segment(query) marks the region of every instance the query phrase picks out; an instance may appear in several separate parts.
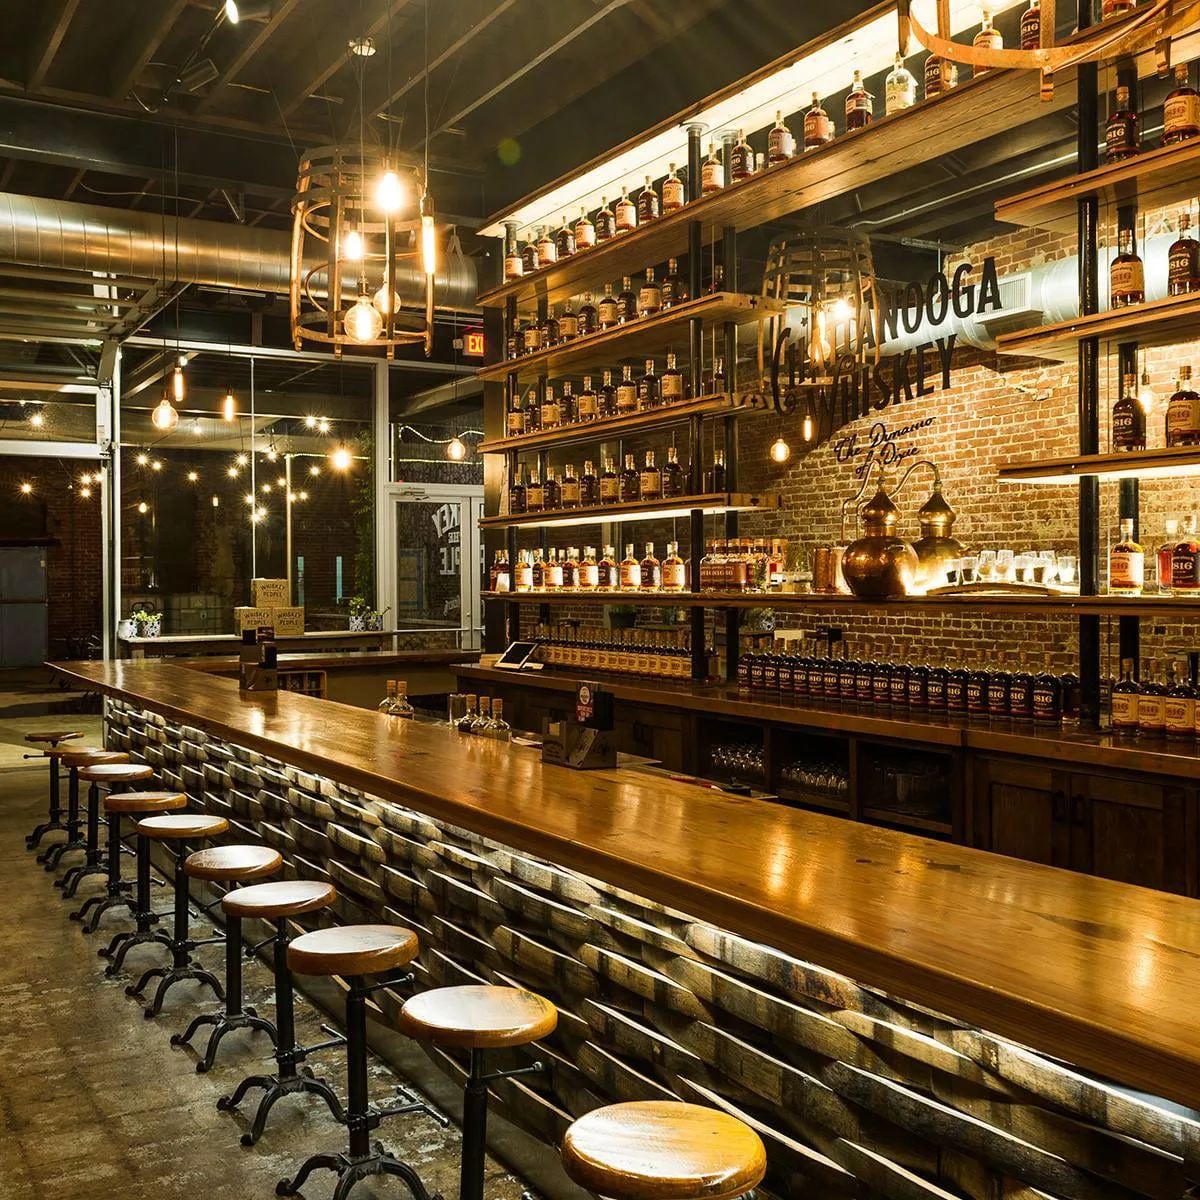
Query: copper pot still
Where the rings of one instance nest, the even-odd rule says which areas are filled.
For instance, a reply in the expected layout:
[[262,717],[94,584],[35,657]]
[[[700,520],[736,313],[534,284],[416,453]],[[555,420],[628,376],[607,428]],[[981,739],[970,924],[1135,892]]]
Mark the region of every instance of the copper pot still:
[[907,595],[916,589],[919,560],[914,547],[894,532],[901,514],[881,485],[877,492],[860,513],[866,533],[848,546],[842,558],[842,572],[854,596],[881,598]]
[[940,481],[935,482],[931,496],[918,512],[918,520],[922,537],[913,545],[918,558],[917,587],[922,591],[946,585],[951,563],[963,554],[962,544],[950,534],[957,514],[944,498]]
[[842,571],[842,561],[846,547],[825,545],[816,547],[813,553],[812,592],[823,594],[848,594],[849,590]]

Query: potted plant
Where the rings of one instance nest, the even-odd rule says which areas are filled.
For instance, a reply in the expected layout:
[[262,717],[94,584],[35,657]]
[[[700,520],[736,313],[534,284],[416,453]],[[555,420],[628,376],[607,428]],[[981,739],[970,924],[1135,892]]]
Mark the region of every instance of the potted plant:
[[388,609],[381,611],[373,609],[362,595],[358,595],[351,598],[349,602],[349,631],[379,631],[383,629],[383,620]]
[[131,613],[136,637],[155,638],[162,636],[162,612],[148,612],[143,606]]

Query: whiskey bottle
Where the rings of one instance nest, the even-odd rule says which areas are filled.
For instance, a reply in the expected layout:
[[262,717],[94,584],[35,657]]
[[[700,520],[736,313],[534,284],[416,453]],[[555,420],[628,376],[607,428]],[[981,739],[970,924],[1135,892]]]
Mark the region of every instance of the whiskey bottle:
[[629,452],[625,457],[625,466],[621,475],[620,492],[620,499],[622,504],[636,503],[640,498],[640,474],[635,464],[635,456]]
[[547,551],[544,583],[547,590],[561,590],[563,586],[563,563],[560,551],[551,548]]
[[492,701],[490,697],[480,696],[478,702],[478,710],[467,732],[476,736],[485,736],[491,724],[491,709]]
[[945,666],[940,665],[929,668],[927,687],[928,705],[929,710],[933,712],[945,712],[948,704],[947,695],[949,672]]
[[666,405],[681,402],[685,397],[685,388],[683,375],[676,365],[676,357],[674,353],[668,353],[666,368],[661,376],[660,387],[661,404]]
[[600,576],[595,547],[585,547],[584,556],[580,563],[579,586],[581,590],[596,590],[599,586]]
[[1188,680],[1186,662],[1180,661],[1173,664],[1169,671],[1164,702],[1164,721],[1166,738],[1173,740],[1190,740],[1194,737],[1196,718],[1196,692]]
[[715,147],[714,143],[710,141],[709,152],[708,156],[702,165],[701,175],[702,183],[702,194],[706,195],[723,189],[725,185],[724,170],[720,156]]
[[1021,49],[1026,51],[1039,49],[1041,40],[1041,21],[1040,0],[1030,0],[1029,6],[1021,16],[1019,37]]
[[1034,717],[1035,676],[1029,671],[1029,655],[1027,651],[1021,651],[1018,657],[1018,668],[1010,674],[1009,689],[1009,707],[1011,718],[1020,721],[1032,721]]
[[1118,235],[1118,254],[1113,260],[1110,267],[1110,291],[1111,307],[1116,308],[1143,303],[1145,296],[1144,269],[1142,259],[1137,255],[1134,232],[1131,228],[1121,228]]
[[579,590],[580,582],[580,564],[578,548],[569,547],[566,552],[565,558],[563,562],[563,590]]
[[606,329],[616,326],[619,322],[619,308],[617,300],[613,293],[613,284],[605,284],[604,294],[600,300],[597,309],[599,328]]
[[721,493],[726,491],[726,480],[727,476],[724,450],[715,450],[713,462],[709,470],[706,491],[710,493]]
[[1165,714],[1166,686],[1159,680],[1152,661],[1148,660],[1143,664],[1142,676],[1138,700],[1138,736],[1153,738],[1165,736]]
[[593,388],[591,376],[583,376],[583,389],[576,399],[574,416],[576,421],[580,423],[586,423],[596,420],[599,414],[597,394]]
[[645,278],[639,289],[637,305],[638,309],[638,316],[643,318],[656,315],[662,309],[662,294],[661,287],[655,279],[654,267],[647,267],[645,274]]
[[1174,296],[1200,290],[1200,244],[1191,234],[1191,215],[1189,210],[1183,210],[1179,220],[1179,235],[1168,251],[1168,294]]
[[654,373],[654,359],[646,359],[645,364],[645,372],[638,382],[638,409],[647,410],[659,407],[661,400],[658,376]]
[[1105,137],[1106,161],[1117,162],[1136,156],[1142,149],[1140,116],[1130,103],[1130,89],[1124,85],[1116,88],[1116,101],[1114,110],[1106,122]]
[[968,714],[972,716],[980,716],[987,714],[988,672],[981,665],[977,664],[968,672],[966,688]]
[[509,509],[509,515],[518,515],[527,512],[526,488],[523,477],[523,468],[519,463],[515,469],[508,493]]
[[807,152],[818,149],[833,140],[835,133],[833,122],[823,108],[818,93],[814,92],[812,98],[812,106],[805,114],[803,126],[804,151]]
[[645,556],[639,564],[639,591],[660,591],[662,581],[661,564],[655,556],[653,543],[647,543],[645,549]]
[[579,480],[580,490],[580,506],[589,508],[597,506],[600,502],[599,480],[592,460],[586,460],[584,466],[584,471]]
[[947,686],[947,708],[950,713],[961,714],[967,712],[967,695],[970,672],[953,660],[948,667]]
[[1200,445],[1200,395],[1193,389],[1191,379],[1192,375],[1191,366],[1181,366],[1178,388],[1169,400],[1166,411],[1166,447]]
[[639,590],[641,579],[640,564],[634,554],[634,547],[631,542],[625,546],[625,556],[619,567],[619,587],[621,591],[633,592]]
[[603,242],[612,239],[616,234],[616,223],[614,214],[607,204],[607,199],[602,196],[602,205],[595,221],[596,238],[597,242]]
[[561,261],[574,255],[576,247],[576,242],[574,230],[569,224],[565,212],[562,216],[560,227],[555,236],[556,257]]
[[745,139],[744,130],[737,130],[737,139],[730,151],[730,177],[732,182],[737,182],[750,178],[754,173],[754,154],[752,149]]
[[543,511],[545,506],[545,492],[538,471],[535,469],[530,471],[526,491],[526,511],[531,513]]
[[549,307],[545,320],[541,323],[541,347],[544,349],[554,347],[559,341],[559,329],[555,307]]
[[1109,559],[1109,593],[1113,595],[1134,596],[1142,594],[1144,579],[1144,554],[1142,546],[1133,539],[1134,520],[1125,517],[1120,523],[1121,538],[1111,549]]
[[537,258],[539,267],[547,267],[557,262],[557,248],[556,241],[547,228],[539,227],[537,243]]
[[622,379],[616,388],[616,414],[621,415],[626,415],[636,412],[638,408],[638,386],[635,382],[632,375],[632,366],[627,364],[623,369]]
[[910,667],[907,682],[907,701],[910,708],[923,709],[929,709],[929,667],[918,662]]
[[[1003,38],[999,31],[994,28],[992,14],[988,8],[984,7],[982,11],[982,26],[973,39],[973,47],[986,50],[993,49],[998,50],[1003,48]],[[991,69],[984,66],[976,66],[973,73],[976,77]]]
[[1175,68],[1176,87],[1168,94],[1164,102],[1162,145],[1166,146],[1200,136],[1200,94],[1190,85],[1188,63],[1178,63]]
[[526,394],[524,414],[524,427],[526,433],[540,431],[540,406],[535,389],[530,388]]
[[604,468],[599,480],[599,491],[600,505],[620,503],[621,496],[620,477],[616,471],[614,461],[611,457],[604,460]]
[[1120,452],[1143,451],[1146,447],[1146,413],[1137,396],[1135,374],[1126,374],[1121,396],[1113,406],[1111,421],[1111,441],[1113,451]]
[[621,197],[615,208],[615,221],[617,233],[628,232],[637,228],[637,206],[628,195],[627,189],[623,186]]
[[558,330],[560,342],[565,343],[573,341],[579,336],[579,318],[569,298],[564,304],[558,316]]
[[889,678],[889,702],[894,707],[906,706],[908,701],[908,684],[910,672],[910,667],[906,660],[908,656],[908,644],[903,642],[898,645],[898,661],[893,663]]
[[545,480],[543,486],[543,500],[544,510],[552,512],[562,508],[561,485],[558,479],[556,469],[552,467],[547,467]]
[[1175,548],[1178,543],[1179,523],[1174,519],[1166,519],[1164,541],[1158,547],[1156,553],[1156,568],[1157,590],[1159,594],[1170,595],[1172,588],[1173,559]]
[[715,263],[712,276],[709,282],[707,290],[709,294],[716,294],[724,291],[724,265],[721,263]]
[[845,639],[842,643],[842,657],[838,660],[837,671],[837,692],[840,700],[851,702],[855,699],[857,674],[859,669],[859,662],[852,650],[851,643]]
[[717,356],[714,361],[714,366],[710,381],[710,394],[720,395],[726,392],[726,379],[724,369],[724,360],[722,356]]
[[617,590],[619,584],[619,573],[615,555],[615,548],[611,545],[605,545],[603,549],[603,555],[598,565],[598,590],[609,591]]
[[667,544],[667,556],[661,564],[661,585],[663,591],[672,592],[681,592],[687,589],[687,565],[678,552],[678,543],[673,541]]
[[504,265],[504,279],[508,281],[521,278],[524,274],[524,265],[522,253],[514,236],[506,242]]
[[531,586],[533,591],[540,592],[546,590],[546,575],[548,568],[544,551],[533,551],[532,556]]
[[1120,680],[1113,685],[1111,705],[1111,731],[1118,737],[1131,736],[1137,731],[1139,722],[1140,692],[1139,685],[1133,674],[1134,662],[1132,658],[1124,658],[1121,662],[1122,672]]
[[915,79],[905,66],[903,56],[897,51],[893,69],[885,79],[885,111],[887,115],[904,110],[913,106],[917,99],[917,84]]
[[1034,678],[1033,693],[1033,718],[1036,724],[1056,725],[1061,723],[1063,712],[1063,693],[1062,682],[1052,669],[1052,654],[1045,653],[1043,659],[1043,670]]
[[822,691],[827,699],[837,700],[839,691],[839,665],[835,649],[835,643],[830,643],[828,654],[822,663]]
[[513,583],[515,592],[526,592],[532,590],[533,580],[533,565],[529,551],[520,551],[514,571]]
[[540,264],[538,254],[537,235],[523,246],[520,252],[522,263],[522,275],[529,274],[537,270]]
[[1184,532],[1182,538],[1176,545],[1172,558],[1172,593],[1178,595],[1196,596],[1200,591],[1200,541],[1197,537],[1197,525],[1195,516],[1190,515],[1184,519]]
[[930,53],[925,62],[924,77],[925,98],[929,99],[942,94],[956,87],[958,83],[958,69],[956,64],[949,60]]
[[677,459],[677,447],[673,445],[667,449],[667,460],[662,469],[662,499],[673,499],[685,494],[684,477],[684,472]]
[[576,399],[573,394],[573,384],[568,380],[563,382],[562,391],[559,402],[560,408],[560,424],[564,426],[575,423],[578,419],[576,407]]
[[986,696],[987,710],[990,719],[1001,719],[1009,717],[1011,713],[1011,675],[1002,665],[987,674]]
[[[864,646],[856,666],[854,686],[854,696],[856,701],[861,704],[869,704],[873,697],[874,676],[877,666],[872,645],[868,642]],[[932,706],[933,692],[931,678],[930,699]],[[943,708],[944,706],[944,688],[943,690]]]
[[768,135],[768,145],[767,160],[769,166],[777,166],[789,160],[795,153],[795,138],[783,120],[783,113],[780,109],[776,114],[775,123]]
[[575,474],[574,465],[566,464],[560,487],[560,506],[565,509],[581,507],[581,481]]
[[867,127],[873,119],[873,96],[865,90],[861,70],[855,69],[851,88],[845,100],[845,111],[846,131],[850,132]]
[[617,415],[616,389],[613,383],[612,371],[607,369],[602,372],[602,384],[597,394],[597,407],[599,416],[605,418]]
[[506,416],[506,434],[510,437],[520,436],[525,433],[524,416],[524,410],[518,397],[512,397]]
[[493,740],[507,742],[511,740],[512,732],[510,724],[503,717],[503,699],[494,697],[491,704],[491,721],[486,731],[486,736]]
[[645,453],[645,462],[639,478],[639,492],[641,500],[656,500],[662,498],[662,474],[655,462],[655,452],[648,449]]
[[542,349],[542,326],[535,322],[525,322],[522,327],[521,339],[523,351],[526,355],[534,353]]
[[660,203],[658,195],[653,186],[652,176],[646,175],[644,186],[639,194],[637,202],[637,216],[639,224],[645,224],[658,218],[660,214]]
[[662,283],[662,304],[663,308],[669,308],[689,300],[688,284],[686,278],[679,273],[677,258],[669,258],[668,263],[668,273]]
[[546,385],[540,411],[540,427],[544,430],[555,429],[561,425],[561,407],[555,394],[553,385]]
[[636,320],[638,316],[638,297],[632,286],[631,276],[624,276],[622,282],[622,289],[617,298],[617,304],[618,324],[624,324]]
[[582,302],[578,311],[578,336],[584,337],[595,333],[599,327],[598,310],[594,302],[591,291],[584,293]]
[[590,219],[585,207],[581,207],[579,217],[574,227],[575,250],[580,251],[593,247],[597,241],[596,228]]
[[668,174],[664,180],[662,187],[662,214],[667,214],[681,209],[687,202],[686,188],[682,180],[678,178],[676,164],[670,163]]
[[495,552],[494,560],[489,572],[489,589],[493,592],[511,592],[512,580],[507,551],[502,549]]
[[876,663],[872,679],[872,702],[878,708],[887,708],[890,704],[892,663],[880,661]]

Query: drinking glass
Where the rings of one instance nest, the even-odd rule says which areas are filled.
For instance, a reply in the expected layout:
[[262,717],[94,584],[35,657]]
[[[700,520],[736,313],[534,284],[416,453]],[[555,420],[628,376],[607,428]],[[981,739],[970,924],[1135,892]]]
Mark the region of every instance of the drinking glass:
[[946,565],[946,580],[948,585],[953,585],[959,582],[961,567],[961,559],[956,558],[947,560]]
[[1065,585],[1073,585],[1076,581],[1077,560],[1075,555],[1059,555],[1057,559],[1057,572],[1059,582]]
[[978,556],[965,556],[959,560],[961,582],[965,584],[977,582]]
[[448,706],[449,724],[455,728],[466,714],[467,710],[467,698],[465,694],[455,693],[449,696]]
[[999,549],[997,553],[996,580],[1000,582],[1012,583],[1015,579],[1014,564],[1014,552],[1010,549]]
[[996,569],[997,555],[995,550],[982,550],[978,557],[978,578],[984,582],[989,582],[996,578]]
[[1053,583],[1057,578],[1058,571],[1057,566],[1057,557],[1055,551],[1051,550],[1038,551],[1038,557],[1045,565],[1044,583],[1048,584]]
[[1029,583],[1033,581],[1033,556],[1027,553],[1015,555],[1014,562],[1016,581],[1023,583]]

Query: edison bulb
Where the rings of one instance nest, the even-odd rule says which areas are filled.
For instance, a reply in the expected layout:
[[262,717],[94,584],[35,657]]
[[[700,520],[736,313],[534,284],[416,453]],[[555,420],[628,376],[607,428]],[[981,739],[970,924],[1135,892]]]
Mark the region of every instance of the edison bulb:
[[352,462],[352,457],[350,451],[344,447],[339,447],[331,454],[331,463],[334,468],[340,471],[348,470]]
[[1146,413],[1150,413],[1153,409],[1157,398],[1156,394],[1151,385],[1149,371],[1142,371],[1141,382],[1138,390],[1137,397],[1139,403]]
[[183,369],[182,365],[178,365],[174,368],[172,386],[173,393],[176,403],[182,403],[185,393],[185,386]]
[[152,422],[155,428],[161,431],[171,431],[178,425],[179,419],[178,412],[165,395],[164,395],[152,413]]
[[379,337],[383,326],[383,319],[369,297],[364,294],[360,296],[352,307],[348,310],[344,320],[344,328],[347,336],[360,343],[367,343]]
[[375,293],[372,300],[374,307],[386,318],[391,312],[400,310],[402,304],[401,298],[397,292],[391,292],[389,302],[389,292],[385,283]]
[[326,418],[320,418],[317,423],[317,428],[319,433],[326,434],[330,433],[330,421]]
[[31,427],[39,429],[44,428],[45,420],[44,414],[39,411],[35,411],[29,418]]
[[194,470],[187,472],[187,480],[192,483],[198,482],[199,477],[198,472]]
[[421,255],[424,272],[429,276],[435,275],[437,266],[437,236],[436,229],[432,215],[426,214],[421,216]]
[[393,170],[387,170],[380,179],[375,189],[375,200],[377,205],[383,212],[390,213],[398,211],[404,202],[404,187],[397,173]]
[[135,461],[137,465],[142,466],[148,465],[149,457],[145,452],[142,452],[137,454]]
[[192,431],[194,435],[199,436],[203,435],[203,429],[199,419],[194,419],[192,423]]
[[236,465],[240,467],[244,467],[248,465],[248,456],[244,453],[239,453],[236,457]]
[[23,482],[20,486],[20,492],[24,495],[31,495],[33,491],[33,486],[31,482]]
[[222,417],[226,422],[230,422],[234,421],[236,414],[236,400],[231,388],[228,389],[222,405]]
[[91,488],[88,486],[83,486],[80,490],[80,496],[85,499],[91,498]]
[[362,234],[357,229],[352,229],[346,235],[343,242],[343,256],[347,261],[358,262],[363,259],[365,250]]
[[463,461],[467,454],[467,448],[464,442],[456,435],[447,445],[446,453],[448,458],[452,461],[459,462]]
[[320,476],[320,467],[316,465],[312,465],[309,469],[309,474],[314,477]]
[[138,513],[144,515],[149,512],[149,507],[147,503],[143,501],[138,503],[137,508]]
[[812,443],[815,433],[814,421],[812,415],[806,413],[803,419],[802,426],[802,434],[803,440],[807,443]]
[[833,304],[831,308],[831,314],[836,322],[843,322],[849,319],[852,315],[852,309],[848,301],[844,297],[839,297]]
[[770,449],[770,456],[773,462],[777,464],[784,464],[790,457],[791,452],[790,447],[781,434],[772,445]]

